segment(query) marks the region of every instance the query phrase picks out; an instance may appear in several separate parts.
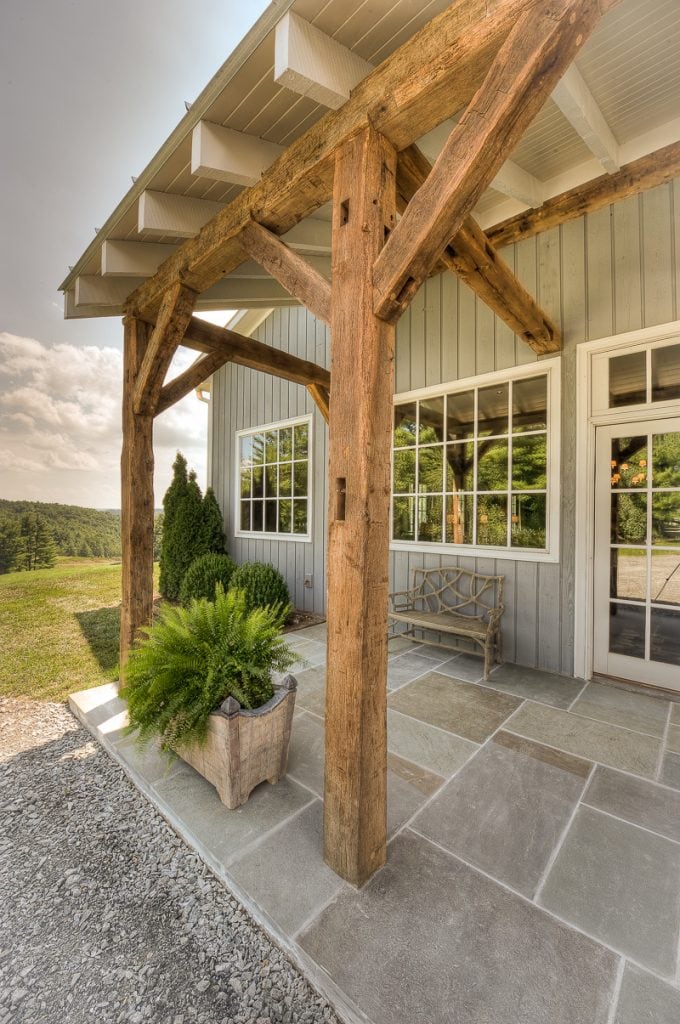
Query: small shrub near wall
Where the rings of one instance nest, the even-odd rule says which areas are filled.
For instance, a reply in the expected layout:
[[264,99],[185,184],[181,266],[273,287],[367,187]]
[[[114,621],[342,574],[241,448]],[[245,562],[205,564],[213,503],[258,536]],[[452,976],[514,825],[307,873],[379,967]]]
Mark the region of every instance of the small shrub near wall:
[[219,583],[224,591],[228,590],[236,566],[232,559],[226,554],[209,553],[199,557],[190,565],[184,576],[180,590],[180,600],[183,606],[187,607],[192,600],[204,598],[210,601],[215,601],[216,588]]
[[235,570],[231,578],[230,589],[243,591],[247,609],[278,605],[285,607],[288,615],[291,606],[289,593],[285,579],[272,565],[263,563],[254,562],[240,564]]

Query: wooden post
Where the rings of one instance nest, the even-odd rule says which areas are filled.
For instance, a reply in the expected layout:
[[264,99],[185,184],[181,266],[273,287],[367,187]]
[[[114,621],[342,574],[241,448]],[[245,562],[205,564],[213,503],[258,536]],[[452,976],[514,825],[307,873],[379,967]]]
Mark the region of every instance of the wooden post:
[[124,364],[121,475],[122,595],[120,641],[120,672],[123,679],[125,661],[140,626],[151,623],[153,600],[154,497],[153,486],[154,457],[153,452],[153,416],[134,412],[134,389],[152,328],[134,317],[126,317],[124,321]]
[[391,439],[395,328],[373,315],[372,266],[395,223],[396,183],[396,152],[389,142],[368,126],[337,150],[333,200],[333,249],[331,377],[333,385],[330,409],[328,591],[328,635],[324,825],[324,857],[334,871],[356,886],[363,884],[386,860],[386,706],[388,566]]

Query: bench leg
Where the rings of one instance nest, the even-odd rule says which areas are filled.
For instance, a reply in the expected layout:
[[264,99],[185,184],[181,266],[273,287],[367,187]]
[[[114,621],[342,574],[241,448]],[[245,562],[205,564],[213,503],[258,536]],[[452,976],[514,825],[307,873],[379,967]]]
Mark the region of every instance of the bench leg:
[[497,644],[495,635],[487,638],[484,647],[484,681],[487,681],[489,676],[491,666],[493,665],[496,659],[495,654],[497,650]]

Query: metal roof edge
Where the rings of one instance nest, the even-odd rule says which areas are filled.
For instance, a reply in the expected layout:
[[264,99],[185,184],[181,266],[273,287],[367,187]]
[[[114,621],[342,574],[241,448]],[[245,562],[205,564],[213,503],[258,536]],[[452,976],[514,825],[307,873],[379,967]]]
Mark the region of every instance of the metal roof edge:
[[293,5],[296,0],[273,0],[213,76],[160,148],[147,165],[104,223],[57,290],[63,292],[71,288],[82,268],[101,244],[102,236],[106,237],[118,221],[139,198],[151,179],[162,167],[165,161],[202,118],[205,113],[240,68]]

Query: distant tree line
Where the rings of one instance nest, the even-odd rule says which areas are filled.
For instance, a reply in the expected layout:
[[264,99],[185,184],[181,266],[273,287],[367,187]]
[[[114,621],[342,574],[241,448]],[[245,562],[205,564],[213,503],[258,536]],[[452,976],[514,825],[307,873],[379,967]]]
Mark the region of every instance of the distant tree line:
[[56,560],[57,550],[52,529],[45,517],[33,511],[27,511],[18,516],[10,517],[0,511],[0,574],[16,571],[29,571],[53,566]]
[[39,525],[38,532],[38,550],[43,546],[42,538],[46,531],[50,534],[56,554],[64,556],[89,557],[121,557],[120,511],[104,511],[70,505],[0,499],[0,573],[18,569],[23,570],[37,567],[31,552],[36,543],[30,538],[36,535],[36,520]]

